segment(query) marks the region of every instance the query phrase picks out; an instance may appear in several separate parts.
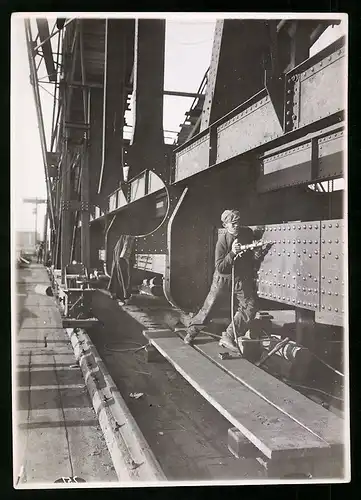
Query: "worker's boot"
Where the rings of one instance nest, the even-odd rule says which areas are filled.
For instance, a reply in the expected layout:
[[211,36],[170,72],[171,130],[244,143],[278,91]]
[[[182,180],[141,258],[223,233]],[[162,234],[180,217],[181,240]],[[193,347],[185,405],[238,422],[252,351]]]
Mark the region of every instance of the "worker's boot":
[[189,326],[186,331],[188,332],[184,338],[184,343],[186,344],[190,344],[190,346],[193,342],[193,341],[198,334],[200,330],[200,329],[194,326]]
[[243,357],[252,362],[254,362],[258,360],[261,354],[260,343],[256,341],[256,338],[252,338],[253,336],[249,329],[243,336],[238,337],[238,342],[239,348],[242,353]]
[[219,342],[219,345],[228,349],[234,352],[239,352],[239,351],[236,345],[233,335],[229,333],[226,331],[227,332],[222,332],[222,334],[221,338]]

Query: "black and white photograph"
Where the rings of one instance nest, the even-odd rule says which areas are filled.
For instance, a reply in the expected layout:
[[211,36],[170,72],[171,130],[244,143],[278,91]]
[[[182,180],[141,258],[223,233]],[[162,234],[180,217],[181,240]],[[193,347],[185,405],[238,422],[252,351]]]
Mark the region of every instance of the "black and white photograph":
[[348,483],[351,479],[349,388],[347,156],[348,14],[341,13],[149,13],[23,12],[11,16],[11,240],[13,485],[15,489],[107,488],[201,485]]

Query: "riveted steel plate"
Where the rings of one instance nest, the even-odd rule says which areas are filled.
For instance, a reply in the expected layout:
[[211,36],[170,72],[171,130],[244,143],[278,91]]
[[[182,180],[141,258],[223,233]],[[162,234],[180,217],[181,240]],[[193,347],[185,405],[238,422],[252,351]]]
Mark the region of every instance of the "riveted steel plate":
[[309,142],[300,146],[283,151],[277,154],[263,159],[263,174],[266,175],[270,173],[292,167],[297,166],[304,163],[311,162],[311,142]]
[[311,310],[319,310],[319,262],[320,224],[317,220],[312,222],[302,223],[292,222],[285,224],[267,226],[263,237],[264,241],[271,241],[273,245],[260,266],[259,275],[258,292],[260,297]]
[[221,125],[217,129],[217,163],[221,162],[243,153],[282,135],[283,131],[280,125],[272,104],[269,97],[265,97]]
[[344,312],[345,281],[343,264],[344,256],[344,224],[342,220],[330,220],[328,221],[323,221],[321,225],[321,312],[332,313],[336,324],[341,323]]
[[277,170],[266,175],[261,175],[257,182],[257,189],[259,192],[263,192],[275,190],[284,187],[308,183],[312,181],[312,166],[311,162],[306,162],[292,167],[288,167],[281,170]]
[[209,157],[210,135],[208,134],[196,141],[186,148],[176,154],[175,177],[175,182],[193,175],[208,168],[209,166]]
[[345,75],[346,67],[344,53],[344,48],[343,48],[326,58],[300,75],[300,86],[299,125],[301,127],[344,109],[346,92],[345,81]]
[[165,274],[166,260],[166,254],[136,254],[134,267],[138,269],[163,274]]
[[325,178],[339,175],[343,175],[343,153],[345,145],[344,131],[340,131],[318,140],[318,173],[320,178]]

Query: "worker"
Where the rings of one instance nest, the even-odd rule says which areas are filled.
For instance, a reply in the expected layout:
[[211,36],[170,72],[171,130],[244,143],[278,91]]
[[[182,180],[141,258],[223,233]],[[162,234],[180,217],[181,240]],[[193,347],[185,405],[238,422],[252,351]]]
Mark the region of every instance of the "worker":
[[43,257],[43,242],[40,242],[37,246],[37,263],[42,263]]
[[191,320],[187,328],[187,334],[184,340],[186,344],[191,344],[209,317],[216,304],[227,296],[230,304],[232,281],[232,267],[234,263],[234,287],[233,296],[235,313],[233,320],[222,334],[219,344],[223,347],[233,350],[238,350],[235,341],[234,327],[237,338],[251,333],[250,328],[256,314],[256,260],[265,255],[268,250],[267,246],[262,247],[261,252],[255,255],[255,250],[242,250],[242,245],[251,244],[254,239],[254,233],[250,227],[241,227],[239,210],[225,210],[220,217],[226,231],[219,236],[215,251],[215,269],[212,284],[209,292],[201,309]]

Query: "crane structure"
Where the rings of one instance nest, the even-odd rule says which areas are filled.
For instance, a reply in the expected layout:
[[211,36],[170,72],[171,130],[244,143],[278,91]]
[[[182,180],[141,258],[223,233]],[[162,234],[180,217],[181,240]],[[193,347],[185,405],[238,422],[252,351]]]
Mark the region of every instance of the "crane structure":
[[[174,145],[164,144],[163,117],[163,95],[174,92],[164,90],[165,19],[67,19],[61,29],[54,25],[51,33],[46,19],[37,19],[38,35],[33,39],[30,21],[25,21],[31,75],[37,109],[48,193],[53,265],[62,271],[74,259],[93,269],[103,267],[98,255],[105,255],[105,268],[110,266],[114,246],[120,234],[152,234],[136,240],[136,267],[163,276],[166,296],[183,309],[193,309],[202,302],[208,287],[212,257],[210,227],[216,227],[218,214],[226,201],[242,208],[243,223],[251,226],[263,225],[270,235],[271,225],[284,225],[293,221],[313,221],[309,224],[292,224],[292,238],[277,240],[272,263],[278,269],[297,269],[297,255],[321,255],[336,251],[335,241],[342,241],[342,221],[331,223],[343,217],[342,192],[321,189],[324,182],[343,177],[345,41],[342,37],[311,58],[308,51],[329,25],[338,23],[338,19],[312,20],[303,19],[271,20],[218,20],[216,25],[210,66],[199,88]],[[335,289],[344,281],[332,279],[330,291],[308,275],[331,273],[332,263],[328,258],[301,260],[298,267],[306,272],[306,283],[300,275],[295,283],[267,280],[265,268],[260,270],[259,296],[296,307],[301,317],[318,316],[327,322],[342,324],[342,290]],[[39,90],[37,67],[43,57],[49,82],[54,88],[54,107],[50,146],[46,145]],[[124,139],[125,113],[133,96],[134,123],[131,140]],[[168,205],[167,215],[161,227],[153,233],[160,219],[157,207]],[[334,238],[323,237],[322,230],[341,233]],[[187,224],[191,213],[197,213],[199,223]],[[332,220],[323,228],[322,220]],[[207,230],[201,228],[207,218]],[[294,239],[300,248],[292,248]],[[189,192],[182,198],[185,186]]]

